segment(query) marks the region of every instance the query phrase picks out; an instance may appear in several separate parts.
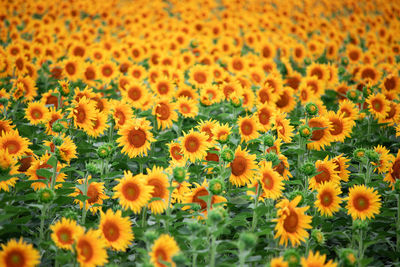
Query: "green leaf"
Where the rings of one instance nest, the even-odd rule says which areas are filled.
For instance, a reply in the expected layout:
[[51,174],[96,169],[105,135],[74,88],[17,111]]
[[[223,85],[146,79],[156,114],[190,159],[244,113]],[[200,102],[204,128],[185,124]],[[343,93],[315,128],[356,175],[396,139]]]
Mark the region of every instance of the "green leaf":
[[39,176],[45,177],[46,179],[50,179],[52,176],[52,172],[48,169],[41,168],[41,169],[36,170],[36,174]]
[[55,167],[57,163],[57,158],[53,155],[48,159],[47,164],[52,165],[50,166]]

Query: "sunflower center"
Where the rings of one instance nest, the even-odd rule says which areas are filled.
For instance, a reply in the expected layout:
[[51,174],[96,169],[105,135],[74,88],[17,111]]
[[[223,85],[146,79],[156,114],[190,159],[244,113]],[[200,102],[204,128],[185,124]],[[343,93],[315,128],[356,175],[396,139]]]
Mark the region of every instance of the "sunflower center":
[[247,136],[252,134],[253,132],[253,126],[251,122],[249,121],[244,121],[241,125],[241,130],[243,134]]
[[160,262],[162,261],[163,263],[164,261],[168,261],[168,257],[166,252],[161,248],[160,248],[155,251],[155,256],[157,260],[157,263],[161,266],[166,266]]
[[168,94],[169,90],[169,88],[167,84],[163,82],[162,82],[158,84],[157,88],[159,93],[162,95]]
[[343,131],[343,123],[338,119],[335,118],[330,120],[332,124],[332,128],[333,128],[330,132],[331,134],[335,136],[341,134]]
[[264,125],[268,124],[270,120],[270,114],[266,109],[262,109],[261,111],[260,109],[259,119],[260,123]]
[[268,173],[263,173],[263,182],[265,187],[269,190],[271,190],[272,189],[274,185],[274,181],[270,174]]
[[391,172],[391,176],[396,179],[400,179],[400,160],[396,160],[393,165],[392,168]]
[[170,109],[168,105],[164,103],[159,103],[157,106],[156,110],[156,114],[157,114],[159,119],[162,120],[166,120],[170,117],[171,111],[170,113]]
[[6,266],[15,267],[24,266],[25,264],[25,259],[24,254],[20,251],[15,249],[10,252],[6,256],[5,263],[6,261]]
[[[219,156],[217,154],[208,152],[206,157],[204,158],[208,161],[210,161],[219,162]],[[213,150],[216,151],[218,150]]]
[[58,106],[58,98],[56,96],[50,95],[51,96],[47,97],[46,101],[46,105],[53,105],[57,110]]
[[181,153],[181,148],[177,146],[175,146],[171,148],[171,155],[174,159],[178,160],[182,159],[183,156],[181,155],[182,151]]
[[61,243],[66,244],[71,244],[75,241],[72,238],[72,234],[70,230],[66,228],[61,228],[57,233],[58,238]]
[[91,244],[87,241],[86,240],[83,240],[79,241],[77,246],[81,255],[85,258],[84,261],[86,262],[90,261],[94,254],[93,252],[93,248]]
[[7,151],[11,154],[14,154],[18,152],[21,148],[21,146],[17,141],[13,140],[9,140],[7,141],[3,144],[3,148],[9,150]]
[[286,107],[289,103],[290,96],[285,92],[280,96],[280,97],[278,101],[276,103],[277,107],[280,108]]
[[106,66],[102,68],[102,72],[105,77],[108,77],[112,75],[113,71],[111,67],[110,66]]
[[361,211],[368,209],[369,205],[369,201],[365,196],[361,195],[358,196],[353,199],[353,204],[356,210]]
[[195,136],[192,136],[188,137],[185,143],[185,146],[186,150],[192,153],[198,151],[198,150],[200,146],[198,138],[194,137]]
[[239,71],[243,69],[243,63],[239,60],[234,60],[233,63],[233,65],[232,65],[234,69]]
[[326,207],[330,206],[330,205],[333,201],[331,193],[327,192],[323,192],[320,196],[320,201],[322,205]]
[[312,68],[311,75],[312,76],[317,76],[320,81],[323,77],[323,71],[319,68],[314,68],[313,70]]
[[283,227],[287,232],[292,233],[296,232],[299,220],[297,213],[293,211],[290,211],[290,213],[285,219],[283,225]]
[[366,79],[369,78],[373,80],[375,79],[376,75],[375,71],[372,69],[368,68],[364,70],[363,70],[361,75],[362,79]]
[[358,51],[351,51],[349,54],[349,58],[353,61],[357,61],[359,59],[360,53],[359,55]]
[[202,84],[206,82],[207,78],[205,74],[201,72],[196,72],[193,77],[196,82]]
[[[321,140],[324,136],[325,134],[324,129],[317,129],[319,130],[314,130],[312,131],[312,135],[311,140],[316,141],[317,141]],[[323,128],[323,127],[322,123],[315,121],[310,121],[309,124],[310,127],[317,128]]]
[[197,192],[195,194],[193,197],[193,203],[197,203],[201,206],[201,210],[203,210],[207,208],[207,204],[204,200],[199,198],[200,197],[204,196],[208,196],[209,194],[208,192],[204,187]]
[[121,125],[123,125],[125,122],[126,118],[123,112],[122,112],[118,110],[119,111],[116,111],[114,115],[115,115],[115,116],[118,120],[118,124]]
[[37,109],[33,109],[31,112],[32,117],[35,119],[41,119],[43,117],[43,113],[41,111]]
[[235,157],[231,164],[231,171],[235,176],[239,176],[246,172],[247,166],[247,161],[245,157],[239,155]]
[[153,178],[155,179],[150,179],[147,184],[153,186],[153,190],[152,197],[158,198],[162,198],[164,197],[166,192],[165,188],[162,183],[158,180],[160,178]]
[[181,112],[185,114],[189,113],[190,111],[190,107],[186,104],[182,104],[181,107]]
[[320,166],[317,170],[318,172],[322,172],[315,176],[315,179],[318,184],[321,184],[323,182],[330,181],[330,174],[329,170],[325,167],[324,166]]
[[110,221],[106,221],[103,226],[103,233],[106,239],[111,242],[117,241],[120,235],[120,231],[118,227],[115,223]]
[[132,76],[136,78],[139,78],[141,76],[141,72],[137,70],[135,70],[132,72]]
[[97,189],[94,185],[90,184],[88,189],[87,192],[87,196],[90,198],[87,200],[89,204],[91,204],[96,203],[99,199],[99,193]]
[[375,111],[380,112],[382,111],[383,107],[383,106],[380,100],[379,99],[375,99],[371,101],[372,107]]
[[140,99],[141,95],[142,95],[141,90],[137,87],[133,87],[129,89],[128,93],[128,97],[134,101],[138,101],[136,100]]
[[259,93],[260,102],[263,103],[267,102],[268,100],[269,102],[269,95],[265,90],[261,90]]
[[285,170],[285,166],[283,162],[284,161],[280,161],[280,162],[276,167],[275,165],[274,170],[280,174],[281,175],[283,175]]
[[139,148],[143,146],[145,144],[146,140],[146,135],[144,131],[140,129],[134,129],[130,131],[128,135],[128,139],[129,143],[135,147],[135,148]]
[[75,110],[76,115],[76,119],[78,123],[84,123],[84,122],[86,118],[86,113],[85,109],[80,106],[78,106]]
[[96,75],[95,76],[95,71],[90,67],[88,67],[84,73],[85,76],[87,80],[94,80]]
[[74,75],[76,72],[76,68],[74,64],[72,63],[67,63],[65,67],[66,71],[69,75]]
[[129,183],[125,183],[122,188],[122,192],[125,198],[130,201],[134,201],[138,198],[140,193],[140,189],[137,184],[136,184],[132,182],[127,182]]
[[384,84],[385,89],[390,91],[391,90],[395,89],[396,87],[396,82],[395,77],[393,77],[385,79]]

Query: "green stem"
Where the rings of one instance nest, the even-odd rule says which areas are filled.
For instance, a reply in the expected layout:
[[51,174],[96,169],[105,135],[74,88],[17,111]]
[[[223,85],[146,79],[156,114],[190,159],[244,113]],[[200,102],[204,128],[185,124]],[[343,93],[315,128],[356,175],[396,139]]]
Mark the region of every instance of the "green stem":
[[216,238],[214,234],[212,234],[211,239],[211,252],[210,265],[211,267],[215,267],[216,248]]
[[167,212],[166,210],[167,215],[165,219],[166,229],[169,234],[169,221],[171,213],[171,207],[170,209],[171,204],[172,192],[173,191],[172,186],[172,180],[171,178],[169,192],[168,201]]
[[371,130],[371,115],[369,115],[367,120],[368,124],[367,136],[370,136]]
[[44,223],[47,216],[46,217],[46,213],[48,208],[48,204],[44,204],[41,209],[41,216],[39,237],[39,244],[41,243],[44,237]]
[[398,258],[400,261],[400,195],[398,194],[396,195],[397,201],[397,215],[396,230],[397,228],[396,235],[396,250],[398,253]]
[[253,217],[251,230],[253,233],[256,228],[257,224],[257,222],[258,218],[256,210],[259,202],[260,191],[261,191],[260,185],[260,181],[258,181],[257,184],[257,195],[256,193],[254,208],[253,213]]
[[199,255],[195,252],[193,255],[192,262],[192,267],[196,267],[197,265],[197,255]]
[[57,176],[57,169],[58,159],[55,164],[55,166],[53,166],[53,171],[51,183],[51,189],[54,190],[56,182]]
[[363,247],[363,231],[361,228],[359,231],[359,239],[358,256],[359,260],[358,262],[358,266],[360,267],[362,266],[361,261],[362,260],[364,255],[362,254],[364,254]]
[[240,267],[244,267],[245,266],[245,262],[246,256],[240,249],[239,254],[239,265]]
[[[83,203],[82,216],[81,220],[81,224],[84,225],[86,220],[87,207],[86,206],[87,201],[86,199]],[[87,172],[84,179],[84,190],[83,195],[86,196],[87,196],[88,186],[88,176],[89,176]]]
[[147,206],[143,207],[142,212],[141,225],[143,229],[146,225],[146,219],[147,207],[145,207]]

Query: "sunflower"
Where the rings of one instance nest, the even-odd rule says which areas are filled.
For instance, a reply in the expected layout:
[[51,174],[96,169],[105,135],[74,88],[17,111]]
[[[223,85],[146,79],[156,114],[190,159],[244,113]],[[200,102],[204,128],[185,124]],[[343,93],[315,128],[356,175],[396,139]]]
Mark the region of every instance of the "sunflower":
[[32,101],[37,94],[37,90],[36,83],[31,77],[27,76],[23,77],[18,77],[17,79],[11,80],[13,83],[14,87],[13,96],[15,99],[19,99],[23,96],[23,102],[25,102]]
[[279,93],[278,94],[282,91],[283,87],[283,80],[281,75],[280,72],[276,71],[275,72],[271,72],[267,77],[264,82],[264,87],[269,87],[272,89],[272,93],[275,94]]
[[98,71],[100,75],[100,79],[105,83],[110,83],[118,74],[118,68],[114,62],[110,61],[106,61],[104,62],[99,64],[98,67]]
[[270,262],[270,267],[289,267],[288,262],[285,261],[283,257],[275,257],[277,258],[272,258]]
[[128,103],[137,108],[140,108],[145,100],[146,100],[146,97],[149,93],[147,89],[144,84],[141,84],[137,82],[129,82],[126,86],[125,84],[125,88],[126,89],[121,92],[123,99],[124,100]]
[[93,267],[103,265],[108,262],[107,257],[106,245],[106,241],[100,237],[98,231],[94,230],[90,230],[85,233],[80,234],[77,238],[76,242],[77,260],[82,266]]
[[377,69],[377,68],[369,64],[364,64],[363,66],[362,64],[357,74],[357,76],[358,80],[366,82],[370,82],[374,85],[380,80],[381,74]]
[[196,127],[197,128],[198,128],[200,132],[204,133],[208,137],[207,142],[211,143],[209,144],[214,144],[215,142],[215,137],[213,132],[219,124],[218,121],[211,119],[204,121],[200,119],[200,121]]
[[201,86],[200,89],[200,100],[202,104],[208,106],[217,103],[219,103],[223,100],[224,96],[222,91],[221,93],[220,87],[218,85],[208,84],[207,85]]
[[374,148],[373,150],[379,154],[379,160],[378,162],[374,162],[375,165],[374,172],[376,172],[380,174],[383,173],[388,173],[395,159],[394,155],[390,154],[390,150],[388,150],[385,146],[379,145],[375,147]]
[[386,91],[390,91],[399,92],[400,88],[400,78],[397,76],[393,74],[391,74],[387,76],[383,79],[383,89]]
[[325,263],[326,259],[326,255],[320,255],[319,251],[318,250],[315,254],[311,251],[310,251],[307,258],[302,257],[301,259],[301,263],[302,267],[313,267],[317,266],[322,267],[336,267],[337,265],[336,263],[331,260]]
[[348,58],[351,64],[352,63],[358,63],[359,59],[360,61],[363,54],[362,49],[358,46],[352,45],[354,44],[350,44],[346,46],[346,53]]
[[[400,105],[392,100],[392,101],[389,102],[390,108],[386,117],[378,119],[378,122],[381,123],[385,123],[389,126],[392,126],[400,121]],[[385,96],[387,97],[386,94]]]
[[192,67],[189,73],[189,83],[195,86],[196,87],[200,87],[204,85],[208,84],[212,82],[212,78],[208,68],[207,66],[199,65],[194,65],[196,66]]
[[40,102],[29,102],[27,107],[25,111],[25,118],[29,120],[30,124],[35,125],[46,122],[49,118],[49,113],[44,103]]
[[339,109],[337,113],[344,113],[344,118],[348,118],[352,120],[356,120],[358,117],[359,110],[355,104],[349,100],[346,99],[339,103]]
[[235,152],[235,156],[233,161],[228,165],[231,169],[231,174],[229,180],[231,183],[238,187],[243,186],[247,184],[251,184],[254,180],[256,176],[257,172],[256,159],[256,155],[249,154],[246,149],[242,150],[240,146],[238,146]]
[[180,183],[176,181],[174,181],[173,180],[172,185],[174,188],[174,189],[171,196],[171,203],[182,203],[184,202],[187,195],[188,193],[189,195],[191,191],[190,186],[191,188],[191,184],[186,181],[184,181]]
[[346,163],[350,161],[351,160],[343,156],[343,154],[339,155],[332,159],[332,162],[338,166],[334,169],[338,172],[338,176],[340,177],[340,179],[346,182],[349,180],[349,176],[350,172],[348,169],[349,165]]
[[68,80],[75,81],[79,78],[81,72],[82,64],[81,65],[82,60],[80,58],[72,57],[68,57],[68,59],[66,59],[62,62],[63,74],[65,74],[68,79]]
[[278,95],[274,93],[274,89],[270,86],[267,83],[266,86],[262,86],[256,93],[257,97],[257,102],[261,104],[271,104],[276,102],[278,98]]
[[285,86],[282,91],[279,92],[279,96],[275,103],[276,107],[282,112],[286,112],[289,113],[294,109],[296,105],[296,101],[294,97],[295,93],[295,92],[292,88]]
[[134,234],[132,233],[131,222],[129,217],[122,217],[122,213],[121,210],[117,210],[115,214],[111,209],[107,209],[106,213],[100,212],[101,215],[99,227],[99,232],[102,237],[105,241],[108,247],[110,247],[118,251],[125,251],[132,242],[134,238]]
[[116,179],[120,183],[113,188],[115,192],[113,198],[119,198],[119,202],[121,206],[125,209],[130,209],[136,214],[140,213],[141,208],[148,204],[152,196],[153,190],[152,186],[147,185],[145,175],[139,174],[133,177],[131,171],[125,171],[123,179]]
[[14,239],[9,240],[6,244],[1,244],[2,249],[0,252],[0,266],[13,267],[32,267],[37,266],[40,262],[40,256],[39,251],[34,248],[32,244],[29,244],[23,241],[22,236],[18,241]]
[[260,131],[266,132],[271,129],[273,119],[273,115],[275,111],[275,110],[272,106],[267,103],[260,105],[257,106],[257,110],[255,115],[257,119],[257,121],[261,127],[260,126]]
[[132,65],[129,69],[129,71],[128,71],[131,77],[139,81],[142,81],[144,78],[146,73],[146,69],[143,66],[139,65]]
[[[86,204],[85,206],[86,210],[89,210],[94,214],[101,210],[101,205],[103,204],[103,200],[109,198],[104,192],[104,184],[105,183],[101,182],[102,183],[90,181],[91,180],[91,176],[89,174],[87,181],[88,181],[87,188],[87,194],[86,194],[89,199],[85,200]],[[74,192],[69,195],[70,196],[75,197],[79,195],[83,195],[83,193],[80,189],[76,187]],[[76,198],[74,200],[75,203],[79,204],[80,208],[82,209],[84,205],[84,203],[80,200]],[[78,184],[83,185],[84,181],[84,179],[79,179],[77,180]]]
[[[46,106],[52,107],[56,109],[60,108],[62,106],[64,99],[63,97],[59,95],[59,93],[57,89],[53,89],[48,91],[47,92],[42,94],[40,103],[43,103],[43,106],[48,105]],[[59,108],[59,96],[60,98],[60,104],[61,104]]]
[[346,138],[351,136],[352,129],[355,125],[355,122],[348,118],[344,118],[344,114],[343,113],[339,113],[339,114],[332,111],[328,111],[326,115],[327,119],[331,122],[331,128],[330,132],[333,141],[343,142]]
[[317,63],[314,62],[307,67],[306,75],[307,77],[316,76],[318,79],[319,80],[324,82],[325,83],[328,79],[329,74],[326,65]]
[[196,160],[200,160],[204,159],[207,154],[207,151],[211,145],[208,141],[208,137],[205,133],[201,132],[196,132],[191,129],[188,133],[184,133],[184,136],[179,138],[179,140],[181,144],[183,156],[185,160],[190,160],[191,162],[195,162]]
[[87,62],[83,64],[82,71],[80,75],[82,77],[80,77],[83,81],[84,82],[89,85],[94,86],[96,85],[96,80],[100,80],[99,69],[96,65],[92,63]]
[[0,137],[3,133],[7,133],[9,132],[15,128],[15,125],[12,125],[12,121],[11,120],[1,119],[0,122]]
[[232,80],[228,82],[223,82],[219,87],[220,89],[223,93],[225,100],[229,100],[231,99],[231,95],[233,94],[239,97],[240,96],[242,95],[242,87],[239,81],[237,80]]
[[92,122],[95,118],[96,113],[95,106],[95,102],[91,101],[92,100],[85,98],[87,97],[82,97],[78,101],[74,100],[71,108],[68,108],[70,112],[68,118],[73,118],[74,122],[74,125],[79,128],[86,130],[92,128]]
[[107,115],[107,117],[110,110],[110,103],[108,99],[104,97],[103,97],[101,93],[97,93],[90,98],[90,99],[95,102],[95,107],[97,111]]
[[327,216],[331,217],[335,212],[339,211],[342,200],[339,196],[342,192],[338,184],[331,182],[323,182],[317,190],[318,192],[317,196],[317,200],[314,203],[318,210],[321,214],[323,216]]
[[333,136],[332,138],[331,131],[335,129],[332,129],[332,124],[329,120],[329,119],[323,116],[318,116],[320,117],[315,117],[311,118],[308,122],[308,126],[312,128],[319,128],[317,129],[313,129],[312,131],[312,135],[310,139],[313,142],[311,142],[307,144],[308,149],[317,150],[325,149],[323,148],[328,145],[333,141]]
[[328,160],[328,156],[326,156],[324,160],[317,160],[315,163],[316,170],[318,174],[311,178],[309,182],[309,187],[310,189],[315,190],[319,188],[324,182],[332,182],[336,184],[340,184],[340,178],[338,174],[338,171],[336,170],[337,166],[333,161],[334,160]]
[[273,116],[273,123],[274,125],[272,129],[276,130],[278,138],[282,139],[285,143],[290,143],[294,134],[293,131],[294,131],[294,127],[290,125],[290,120],[286,119],[287,115],[286,113],[281,113],[280,111],[276,111]]
[[157,141],[153,138],[153,134],[149,131],[153,128],[150,126],[150,122],[143,118],[137,119],[135,118],[126,123],[117,133],[121,136],[116,140],[119,146],[122,146],[122,152],[126,154],[131,158],[139,156],[147,155],[147,153],[150,148],[152,142]]
[[168,262],[170,266],[176,267],[175,266],[177,265],[173,262],[172,257],[179,252],[179,248],[177,243],[174,239],[174,238],[167,234],[163,234],[155,241],[152,247],[151,252],[149,252],[150,258],[151,256],[150,260],[153,265],[157,267],[162,267],[166,266],[163,262]]
[[260,181],[263,192],[260,196],[260,197],[264,198],[277,199],[282,196],[282,192],[284,188],[283,179],[283,177],[277,172],[272,168],[272,162],[269,161],[267,162],[264,161],[260,163],[260,167],[259,171],[261,176],[257,179]]
[[222,143],[226,142],[228,139],[232,131],[232,127],[230,127],[228,123],[224,124],[218,124],[212,129],[212,133],[215,139],[216,140]]
[[396,181],[400,179],[400,150],[398,150],[397,156],[392,158],[392,162],[388,162],[388,171],[384,179],[384,181],[390,182],[391,185],[393,186],[393,185]]
[[172,98],[172,97],[175,93],[175,85],[172,80],[171,80],[167,78],[158,78],[155,83],[151,84],[151,88],[155,94],[159,97]]
[[28,145],[32,144],[30,143],[28,139],[20,136],[18,132],[18,130],[11,130],[8,132],[3,132],[3,133],[0,137],[0,149],[7,150],[10,155],[18,159],[22,157],[25,153],[29,151]]
[[[301,104],[305,104],[309,102],[312,102],[316,96],[314,94],[310,86],[304,85],[306,84],[301,84],[297,93],[298,95],[299,101],[300,99]],[[315,78],[314,76],[313,78]]]
[[115,101],[113,104],[112,113],[115,123],[115,128],[118,129],[122,127],[127,124],[127,122],[131,120],[133,116],[133,112],[130,105],[126,103],[126,102],[122,100],[123,101]]
[[7,150],[0,149],[0,173],[2,174],[2,178],[0,182],[0,190],[5,190],[3,191],[9,192],[9,188],[15,186],[16,182],[18,179],[18,177],[14,177],[12,176],[19,173],[16,159],[11,156],[8,152]]
[[183,157],[181,145],[179,143],[172,141],[171,142],[167,144],[169,153],[171,158],[171,162],[174,163],[184,165],[185,161]]
[[280,237],[279,245],[285,244],[286,247],[289,240],[293,246],[300,244],[300,242],[305,240],[309,235],[306,229],[312,228],[310,224],[312,219],[312,217],[305,214],[305,213],[309,208],[309,206],[303,207],[297,207],[297,206],[301,200],[301,196],[296,196],[291,202],[286,198],[282,200],[276,205],[278,218],[273,220],[273,221],[277,222],[275,229],[276,233],[274,238]]
[[[188,204],[191,203],[195,203],[199,205],[200,207],[200,211],[203,215],[205,219],[206,218],[208,214],[208,209],[212,209],[213,205],[219,203],[227,202],[226,198],[219,195],[212,195],[210,203],[212,205],[209,207],[207,207],[207,202],[203,199],[198,197],[203,197],[208,196],[210,195],[208,189],[208,184],[207,180],[203,180],[202,186],[196,183],[194,183],[196,187],[192,189],[189,193],[187,193],[183,202]],[[181,209],[185,210],[190,208],[190,206],[185,206]]]
[[375,118],[380,119],[386,118],[390,110],[390,101],[388,101],[385,97],[385,95],[381,93],[378,93],[374,95],[370,95],[366,101],[366,103],[368,103],[369,110],[370,112]]
[[260,129],[260,125],[259,125],[254,117],[250,116],[245,116],[247,117],[239,117],[237,123],[239,127],[239,132],[241,136],[241,142],[248,142],[254,139],[258,138],[259,134],[258,130]]
[[50,230],[52,231],[51,238],[58,248],[70,250],[74,249],[73,248],[72,244],[73,245],[77,237],[84,233],[84,228],[77,224],[77,222],[73,220],[69,219],[63,217],[61,220],[54,224],[50,226]]
[[88,135],[92,137],[97,138],[104,133],[107,128],[109,128],[109,124],[108,126],[107,121],[108,117],[107,114],[102,112],[97,112],[99,113],[96,113],[94,118],[92,121],[92,128],[85,129],[85,131]]
[[154,105],[152,114],[156,116],[158,127],[159,128],[164,129],[172,127],[173,123],[173,122],[178,120],[178,116],[176,111],[175,111],[177,107],[175,103],[169,102],[171,101],[167,98],[163,98],[156,100]]
[[[184,83],[179,83],[178,86],[177,90],[175,93],[175,98],[185,97],[195,100],[199,98],[199,95],[197,94],[197,90],[196,90]],[[200,89],[200,91],[202,87],[203,88],[202,86]]]
[[198,107],[198,103],[196,100],[187,98],[188,97],[179,97],[176,104],[179,112],[184,118],[192,118],[196,117],[199,111]]
[[161,198],[157,200],[152,200],[148,205],[151,210],[153,214],[160,214],[164,212],[167,207],[168,203],[169,192],[168,189],[169,185],[168,181],[168,177],[163,171],[162,167],[153,166],[153,169],[147,169],[146,181],[148,186],[153,186],[152,198]]

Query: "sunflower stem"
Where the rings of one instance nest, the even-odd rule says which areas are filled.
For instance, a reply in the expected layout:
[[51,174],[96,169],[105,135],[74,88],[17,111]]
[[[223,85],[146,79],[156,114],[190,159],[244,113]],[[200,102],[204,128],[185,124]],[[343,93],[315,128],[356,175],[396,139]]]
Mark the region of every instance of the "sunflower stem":
[[47,210],[48,206],[48,204],[44,204],[41,209],[41,217],[39,233],[39,243],[40,245],[44,237],[44,223],[47,216],[46,215]]
[[171,177],[170,184],[168,200],[167,211],[166,210],[167,215],[165,221],[167,233],[171,232],[170,231],[169,228],[169,224],[171,213],[171,206],[170,208],[171,204],[172,192],[173,191],[172,186],[172,181],[173,181]]
[[359,260],[358,261],[358,266],[360,267],[362,266],[361,261],[362,260],[364,255],[362,254],[364,254],[363,247],[363,230],[361,229],[359,229],[359,239],[358,256]]
[[257,191],[255,199],[253,214],[253,217],[251,231],[252,232],[256,229],[257,223],[258,218],[256,210],[258,205],[261,188],[260,190],[260,180],[259,182],[258,180],[256,189]]
[[196,267],[197,265],[197,254],[196,251],[193,255],[192,262],[192,267]]
[[142,212],[141,225],[143,229],[146,225],[146,220],[147,206],[145,206],[146,207],[143,207]]
[[396,235],[396,250],[398,253],[398,258],[400,261],[400,195],[398,194],[396,195],[397,201],[397,215],[396,230],[397,228]]
[[[54,166],[53,167],[53,172],[51,182],[51,189],[54,190],[56,182],[57,174],[57,168],[58,160],[56,160],[56,162]],[[54,155],[55,157],[55,154]]]
[[[83,203],[82,215],[81,222],[82,225],[85,225],[87,209],[86,206],[87,201],[86,199]],[[89,177],[88,173],[85,174],[84,183],[84,190],[83,195],[86,196],[87,196],[88,186],[88,175]]]
[[210,248],[211,252],[210,265],[211,267],[215,267],[216,248],[216,238],[214,234],[212,234],[211,237],[211,246]]

